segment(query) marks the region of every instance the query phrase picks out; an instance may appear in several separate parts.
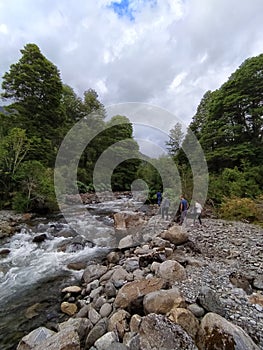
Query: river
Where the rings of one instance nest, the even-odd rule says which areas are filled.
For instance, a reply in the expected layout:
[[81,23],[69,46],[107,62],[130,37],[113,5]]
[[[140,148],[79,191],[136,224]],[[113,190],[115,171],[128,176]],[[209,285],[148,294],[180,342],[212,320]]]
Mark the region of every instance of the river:
[[87,263],[92,260],[100,261],[115,244],[113,219],[111,214],[131,205],[132,200],[124,197],[120,199],[103,203],[85,206],[86,214],[81,206],[70,206],[67,222],[61,214],[50,217],[38,217],[27,224],[23,224],[15,235],[1,240],[1,248],[9,249],[10,253],[0,257],[0,346],[1,350],[14,350],[22,337],[33,329],[41,325],[45,325],[51,328],[57,323],[68,318],[60,312],[61,294],[61,288],[79,282],[84,270],[73,270],[66,267],[70,263]]

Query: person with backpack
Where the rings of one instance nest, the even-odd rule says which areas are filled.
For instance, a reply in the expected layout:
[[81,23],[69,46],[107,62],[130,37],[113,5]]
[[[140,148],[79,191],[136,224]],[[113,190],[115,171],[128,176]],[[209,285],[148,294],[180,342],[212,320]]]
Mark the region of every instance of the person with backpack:
[[179,226],[180,225],[182,225],[186,218],[187,212],[189,206],[188,202],[184,197],[182,194],[180,197],[180,215],[181,213],[180,218]]

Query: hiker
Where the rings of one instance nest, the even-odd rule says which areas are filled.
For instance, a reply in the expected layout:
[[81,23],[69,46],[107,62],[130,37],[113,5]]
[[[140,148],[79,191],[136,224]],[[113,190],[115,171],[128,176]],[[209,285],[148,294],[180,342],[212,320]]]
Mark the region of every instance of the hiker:
[[196,200],[195,202],[194,209],[194,216],[193,225],[195,225],[195,221],[198,220],[200,225],[202,225],[201,216],[201,215],[203,208],[201,204]]
[[184,221],[186,218],[188,207],[189,207],[188,202],[184,197],[182,194],[180,197],[180,211],[181,215],[180,216],[180,220],[179,225],[182,225]]
[[161,208],[161,212],[162,218],[163,220],[166,215],[166,220],[168,220],[168,216],[170,204],[170,200],[166,197],[164,197],[162,201]]
[[160,206],[162,201],[162,195],[161,191],[158,191],[156,195],[157,195],[157,202],[158,206]]

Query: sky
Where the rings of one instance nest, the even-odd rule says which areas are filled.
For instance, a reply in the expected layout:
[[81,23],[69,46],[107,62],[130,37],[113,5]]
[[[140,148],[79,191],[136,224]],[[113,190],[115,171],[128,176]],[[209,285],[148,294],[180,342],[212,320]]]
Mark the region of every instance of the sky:
[[263,53],[263,0],[255,0],[97,0],[0,0],[0,77],[9,69],[10,65],[17,62],[21,57],[20,50],[28,43],[36,43],[44,55],[59,68],[63,83],[70,85],[79,96],[83,98],[83,92],[91,88],[96,90],[102,103],[106,106],[113,104],[135,102],[148,104],[163,108],[174,115],[185,124],[189,124],[204,93],[208,90],[214,90],[220,87],[245,59]]

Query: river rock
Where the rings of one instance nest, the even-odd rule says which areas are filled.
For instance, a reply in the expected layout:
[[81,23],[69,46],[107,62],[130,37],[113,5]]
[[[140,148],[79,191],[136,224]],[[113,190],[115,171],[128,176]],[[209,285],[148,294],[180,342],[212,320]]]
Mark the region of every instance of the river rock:
[[53,331],[44,327],[40,327],[35,329],[28,334],[22,338],[17,347],[17,350],[28,350],[32,349],[40,343],[42,342],[56,333]]
[[40,243],[46,240],[47,239],[47,235],[45,233],[41,233],[43,234],[37,235],[32,239],[32,242],[36,243]]
[[107,258],[107,260],[109,263],[116,264],[118,263],[121,257],[121,252],[113,251],[109,253],[106,258]]
[[109,320],[108,327],[108,331],[115,331],[117,332],[119,337],[122,339],[125,333],[125,332],[129,330],[128,321],[129,317],[130,319],[130,315],[127,311],[123,310],[118,310],[117,312],[113,314]]
[[112,347],[113,343],[114,343],[118,341],[118,338],[115,332],[111,331],[113,332],[108,332],[98,339],[94,344],[97,350],[107,350],[111,348],[112,349],[116,349]]
[[107,327],[108,321],[105,317],[104,319],[101,319],[91,330],[88,335],[86,339],[85,345],[85,349],[89,349],[96,341],[98,339],[104,335],[107,331]]
[[123,249],[132,247],[136,245],[136,241],[134,241],[133,235],[128,235],[124,237],[119,241],[118,247],[119,249]]
[[181,281],[185,279],[186,277],[186,273],[184,268],[181,264],[176,261],[170,260],[168,260],[160,264],[157,272],[157,276],[172,284],[176,281]]
[[87,284],[95,280],[100,278],[102,275],[106,273],[107,269],[107,267],[102,265],[96,264],[91,264],[93,265],[89,265],[84,271],[82,277],[82,281]]
[[213,313],[208,313],[202,319],[198,336],[197,344],[200,350],[213,349],[232,350],[259,350],[258,346],[254,343],[247,333],[241,328],[229,322],[224,318],[217,314]]
[[103,317],[108,317],[112,311],[112,307],[111,304],[107,303],[106,303],[102,305],[99,312],[101,316],[101,317],[105,318]]
[[77,318],[70,318],[66,321],[62,323],[61,322],[58,326],[59,331],[71,329],[75,330],[78,334],[81,342],[82,341],[85,340],[88,333],[92,328],[93,326],[89,319],[87,318],[79,318],[75,317]]
[[132,304],[141,299],[141,302],[144,296],[149,293],[160,289],[164,287],[165,283],[163,279],[157,278],[150,278],[152,279],[136,281],[128,283],[121,288],[118,292],[117,296],[115,300],[115,305],[116,307],[125,308],[132,306]]
[[186,306],[186,304],[184,298],[182,297],[178,288],[172,288],[174,289],[166,290],[161,290],[149,293],[150,294],[145,295],[143,302],[143,306],[144,308],[145,314],[153,313],[160,314],[165,314],[171,310],[174,306],[178,307],[182,307]]
[[11,250],[7,248],[2,248],[4,249],[0,249],[0,255],[8,255],[11,251]]
[[78,286],[67,286],[69,287],[65,287],[62,291],[62,293],[79,293],[83,290]]
[[142,218],[140,213],[130,212],[125,211],[127,212],[122,211],[114,214],[114,222],[115,228],[120,230],[124,230],[128,228],[132,228],[136,227],[141,226],[145,223],[144,219]]
[[194,340],[199,329],[199,323],[198,321],[192,312],[184,308],[179,307],[179,308],[174,307],[170,312],[169,311],[168,317],[171,321],[179,325],[180,325]]
[[254,279],[252,284],[254,288],[261,290],[263,290],[263,277],[262,275],[260,276],[256,276]]
[[182,230],[182,227],[176,226],[175,225],[173,226],[167,230],[162,232],[160,236],[164,239],[176,245],[179,245],[187,242],[188,240],[188,234],[186,231]]
[[[43,327],[40,329],[35,330],[28,335],[31,343],[24,343],[25,336],[21,341],[22,343],[18,345],[17,350],[44,350],[42,349],[49,350],[80,350],[80,342],[78,334],[74,329],[68,328],[64,329],[57,333],[53,332],[51,333],[43,330]],[[36,333],[32,333],[36,331]]]
[[91,306],[88,313],[88,317],[89,319],[92,323],[93,324],[95,325],[101,318],[101,315],[92,307]]
[[66,302],[62,302],[61,307],[61,311],[66,314],[70,316],[73,316],[77,311],[77,306],[73,303]]
[[198,349],[195,345],[191,337],[178,325],[173,323],[166,317],[162,315],[150,314],[144,317],[143,317],[139,328],[140,342],[140,349],[147,350],[172,350],[196,350]]
[[198,301],[203,308],[208,311],[216,313],[224,317],[225,315],[225,309],[215,291],[210,288],[206,286],[203,286],[198,296]]

